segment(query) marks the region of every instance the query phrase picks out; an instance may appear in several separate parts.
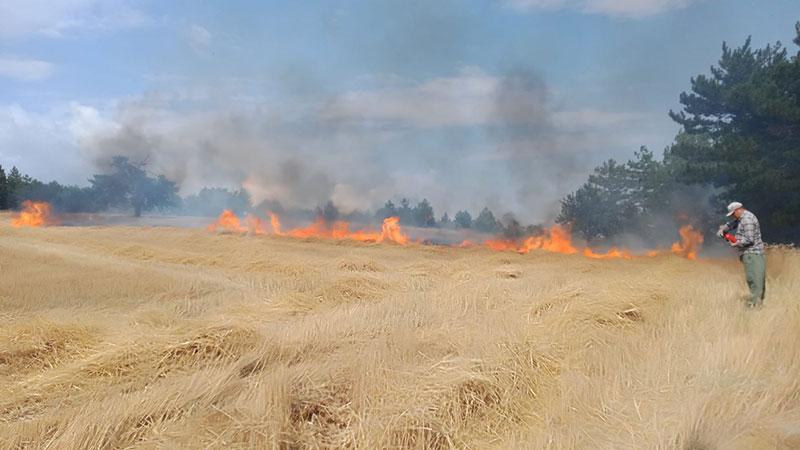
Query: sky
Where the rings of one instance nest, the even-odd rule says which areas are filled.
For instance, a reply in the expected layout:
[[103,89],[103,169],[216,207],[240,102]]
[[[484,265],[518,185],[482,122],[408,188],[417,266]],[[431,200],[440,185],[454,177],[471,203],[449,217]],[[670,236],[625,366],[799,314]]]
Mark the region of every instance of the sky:
[[0,166],[15,166],[38,179],[85,185],[91,174],[105,170],[111,156],[121,154],[179,182],[184,195],[206,186],[245,187],[256,200],[279,200],[284,206],[310,208],[332,199],[342,210],[375,209],[391,198],[429,199],[439,213],[466,209],[476,212],[486,204],[497,213],[512,212],[525,221],[549,221],[558,211],[559,199],[582,183],[595,165],[609,158],[626,161],[643,144],[660,154],[679,130],[666,113],[679,108],[678,95],[690,87],[690,77],[706,72],[719,58],[723,41],[737,47],[751,34],[756,48],[779,40],[791,47],[800,4],[797,0],[436,0],[274,1],[0,0]]

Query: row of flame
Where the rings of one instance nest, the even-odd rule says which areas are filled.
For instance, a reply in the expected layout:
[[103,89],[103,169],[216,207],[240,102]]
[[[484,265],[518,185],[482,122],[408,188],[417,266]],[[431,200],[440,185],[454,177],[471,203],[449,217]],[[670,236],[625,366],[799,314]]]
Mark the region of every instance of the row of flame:
[[[380,230],[363,229],[355,231],[350,231],[350,223],[343,221],[327,222],[321,217],[308,226],[283,231],[279,216],[269,211],[269,229],[265,220],[253,215],[247,215],[243,220],[230,210],[226,210],[207,229],[212,232],[247,233],[258,235],[269,234],[299,238],[346,239],[364,242],[392,242],[403,245],[412,241],[401,229],[398,217],[390,217],[385,219]],[[542,250],[555,253],[571,254],[580,253],[587,257],[597,259],[631,259],[637,256],[645,256],[654,257],[664,252],[660,250],[650,250],[639,255],[628,249],[613,247],[605,252],[598,252],[587,246],[580,250],[573,244],[569,228],[555,225],[540,235],[530,236],[520,240],[498,239],[490,239],[483,242],[481,246],[498,251],[513,251],[524,254],[534,250]],[[704,236],[690,225],[685,225],[678,230],[681,240],[672,244],[670,252],[691,259],[696,259]],[[463,248],[475,247],[479,245],[466,239],[456,246]]]
[[[345,239],[366,242],[392,242],[403,246],[413,241],[403,232],[397,217],[390,217],[385,219],[380,230],[361,229],[351,232],[349,223],[344,221],[327,222],[321,217],[308,226],[283,231],[279,217],[275,213],[269,212],[269,230],[265,221],[255,215],[247,215],[243,221],[231,210],[225,210],[214,223],[208,226],[208,231],[258,235],[269,234],[299,238],[317,238],[341,240]],[[524,254],[534,250],[542,250],[555,253],[570,254],[580,253],[587,257],[597,259],[629,259],[639,256],[657,256],[665,251],[653,250],[637,254],[628,249],[613,247],[604,252],[598,252],[587,246],[579,250],[573,243],[569,229],[555,224],[543,233],[517,240],[501,239],[491,239],[484,241],[481,245],[494,251],[513,251]],[[23,205],[23,209],[12,218],[11,224],[15,227],[38,227],[58,224],[57,220],[52,217],[50,204],[43,202],[25,201]],[[690,225],[685,225],[679,229],[680,241],[673,243],[670,249],[672,253],[691,259],[696,259],[704,237]],[[464,249],[480,245],[466,239],[456,246]]]

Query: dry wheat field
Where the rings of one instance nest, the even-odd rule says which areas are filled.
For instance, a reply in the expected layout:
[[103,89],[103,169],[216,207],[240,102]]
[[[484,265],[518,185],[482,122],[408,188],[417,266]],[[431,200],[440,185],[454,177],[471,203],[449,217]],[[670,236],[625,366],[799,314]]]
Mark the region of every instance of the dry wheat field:
[[736,258],[688,260],[674,256],[608,261],[534,251],[527,255],[476,248],[468,249],[209,233],[205,230],[162,227],[85,227],[11,228],[6,217],[0,218],[0,448],[332,448],[719,449],[800,448],[800,252],[790,249],[771,249],[768,258],[768,290],[764,309],[749,312],[742,306],[746,287]]

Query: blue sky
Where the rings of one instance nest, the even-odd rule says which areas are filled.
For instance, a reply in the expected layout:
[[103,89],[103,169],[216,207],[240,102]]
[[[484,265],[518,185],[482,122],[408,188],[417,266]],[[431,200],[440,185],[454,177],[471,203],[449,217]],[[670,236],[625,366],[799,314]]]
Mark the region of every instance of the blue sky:
[[558,199],[581,182],[594,165],[607,158],[626,159],[642,144],[660,152],[678,131],[666,115],[694,74],[703,73],[718,59],[722,40],[739,46],[749,34],[757,47],[778,40],[791,45],[794,23],[800,19],[800,4],[795,0],[676,0],[314,1],[302,2],[246,1],[208,2],[192,1],[0,0],[0,165],[16,165],[37,178],[82,184],[115,153],[148,160],[151,169],[180,181],[184,194],[205,185],[246,186],[257,199],[274,198],[289,206],[310,207],[331,198],[344,209],[373,208],[392,196],[428,197],[439,210],[478,209],[487,204],[498,212],[513,211],[526,220],[548,220],[557,209]]

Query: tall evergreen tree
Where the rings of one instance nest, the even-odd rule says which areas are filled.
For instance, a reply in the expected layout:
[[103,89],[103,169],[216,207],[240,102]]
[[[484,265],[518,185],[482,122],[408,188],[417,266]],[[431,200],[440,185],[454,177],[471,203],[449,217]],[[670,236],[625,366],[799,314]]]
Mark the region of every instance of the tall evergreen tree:
[[440,226],[444,228],[448,228],[452,225],[452,221],[449,216],[447,212],[444,212],[439,221],[439,226]]
[[499,223],[496,219],[494,215],[488,208],[489,207],[484,207],[475,220],[473,224],[475,228],[479,231],[487,233],[496,233],[499,229]]
[[9,208],[8,199],[9,195],[8,188],[8,184],[6,174],[1,164],[0,166],[0,210],[5,210]]
[[[800,56],[789,57],[786,49],[779,43],[753,50],[749,37],[741,47],[732,49],[724,44],[718,65],[711,68],[711,75],[699,75],[691,79],[691,93],[681,93],[682,110],[669,115],[683,127],[683,132],[692,138],[677,140],[670,150],[670,157],[683,162],[684,171],[678,175],[685,182],[711,184],[721,189],[720,202],[739,200],[759,215],[765,238],[774,241],[800,240],[797,224],[800,220],[800,142]],[[800,24],[798,22],[796,43],[800,46]]]
[[385,205],[376,212],[376,216],[379,220],[383,220],[389,217],[398,217],[398,211],[396,207],[393,202],[390,200],[385,203]]
[[412,208],[411,208],[409,199],[403,197],[400,202],[400,206],[397,211],[401,223],[406,224],[414,224],[414,217]]
[[413,220],[416,225],[422,227],[432,227],[436,225],[434,211],[427,199],[424,199],[414,207],[412,212],[413,216]]
[[704,218],[692,205],[703,205],[704,196],[695,192],[688,186],[676,180],[676,172],[682,168],[666,151],[664,161],[659,161],[647,147],[642,147],[634,153],[634,158],[622,165],[611,159],[595,169],[585,184],[562,200],[562,209],[556,220],[559,224],[568,225],[581,236],[590,241],[607,239],[623,232],[633,233],[649,240],[657,240],[663,233],[663,221],[668,218],[674,218],[682,213],[691,213],[696,221],[701,222]]
[[18,191],[22,188],[28,179],[29,178],[23,176],[16,166],[13,166],[11,170],[8,174],[6,183],[7,187],[7,205],[9,209],[14,209],[18,208],[21,201],[20,196]]
[[457,212],[454,217],[454,222],[457,229],[471,229],[473,224],[471,215],[467,211],[463,210]]
[[511,213],[507,213],[503,215],[501,222],[502,234],[504,238],[512,240],[517,240],[523,238],[526,234],[526,230],[516,218]]

